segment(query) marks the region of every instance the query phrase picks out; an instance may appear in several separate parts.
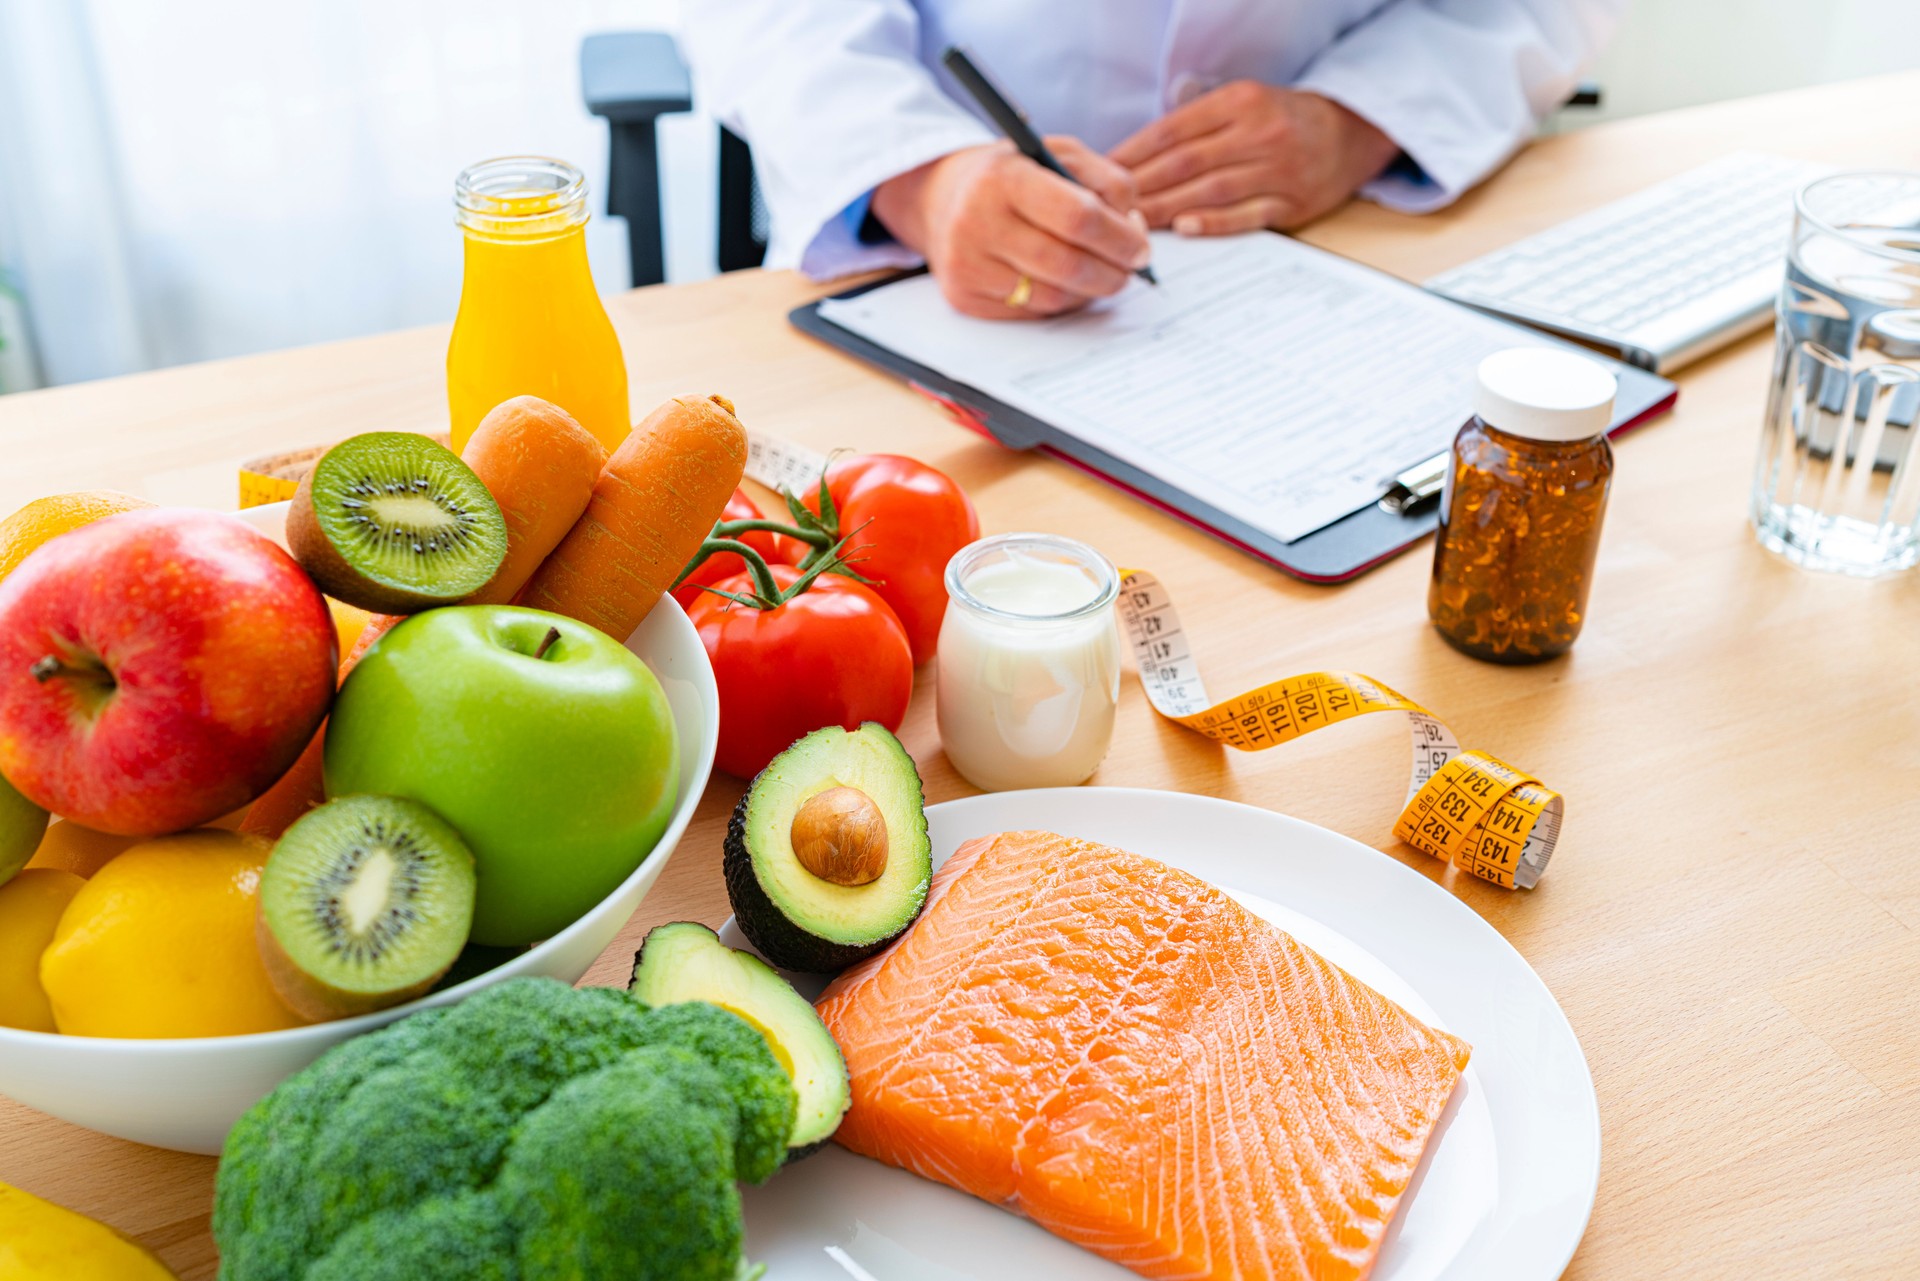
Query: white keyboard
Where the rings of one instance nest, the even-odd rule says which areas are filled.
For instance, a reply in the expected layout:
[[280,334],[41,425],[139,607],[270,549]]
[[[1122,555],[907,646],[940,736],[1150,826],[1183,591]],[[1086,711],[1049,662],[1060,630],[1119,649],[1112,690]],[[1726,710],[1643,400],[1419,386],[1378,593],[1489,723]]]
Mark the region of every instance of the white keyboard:
[[1759,153],[1733,154],[1613,202],[1427,281],[1427,288],[1462,303],[1616,351],[1628,362],[1660,373],[1675,369],[1767,324],[1783,276],[1795,191],[1831,167]]

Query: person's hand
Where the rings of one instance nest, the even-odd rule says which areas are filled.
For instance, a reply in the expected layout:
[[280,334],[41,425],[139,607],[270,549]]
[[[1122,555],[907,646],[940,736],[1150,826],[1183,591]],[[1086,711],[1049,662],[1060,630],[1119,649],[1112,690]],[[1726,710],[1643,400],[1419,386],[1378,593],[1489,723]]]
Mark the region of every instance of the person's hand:
[[1151,225],[1189,235],[1220,235],[1262,228],[1285,229],[1298,226],[1338,207],[1389,164],[1399,149],[1385,134],[1351,111],[1319,95],[1244,80],[1232,82],[1193,100],[1143,128],[1113,149],[1109,157],[1131,171],[1140,193],[1139,206]]
[[[995,318],[1058,314],[1121,291],[1133,269],[1148,262],[1149,247],[1144,220],[1134,213],[1135,185],[1124,169],[1070,137],[1051,137],[1048,148],[1083,185],[1078,187],[1021,155],[1008,141],[962,149],[883,183],[873,192],[872,213],[895,237],[924,256],[950,304],[967,315]],[[1020,300],[1022,277],[1030,282],[1030,292]]]

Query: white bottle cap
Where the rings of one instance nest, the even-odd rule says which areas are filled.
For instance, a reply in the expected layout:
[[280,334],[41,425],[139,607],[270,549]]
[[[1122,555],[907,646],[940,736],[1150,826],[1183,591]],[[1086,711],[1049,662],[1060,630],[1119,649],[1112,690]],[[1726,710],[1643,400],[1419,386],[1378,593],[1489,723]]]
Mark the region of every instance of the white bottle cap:
[[1597,362],[1570,351],[1544,347],[1519,347],[1500,351],[1486,357],[1478,367],[1474,411],[1483,421],[1503,432],[1543,441],[1567,442],[1590,439],[1608,431],[1616,389],[1616,377]]

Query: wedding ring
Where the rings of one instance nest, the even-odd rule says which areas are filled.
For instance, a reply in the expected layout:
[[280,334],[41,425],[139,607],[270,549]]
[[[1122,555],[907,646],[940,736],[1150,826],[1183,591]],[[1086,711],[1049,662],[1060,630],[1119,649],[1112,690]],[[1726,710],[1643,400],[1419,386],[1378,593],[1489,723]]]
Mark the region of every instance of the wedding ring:
[[1024,309],[1032,298],[1033,282],[1027,274],[1020,274],[1013,289],[1004,301],[1007,306],[1016,309]]

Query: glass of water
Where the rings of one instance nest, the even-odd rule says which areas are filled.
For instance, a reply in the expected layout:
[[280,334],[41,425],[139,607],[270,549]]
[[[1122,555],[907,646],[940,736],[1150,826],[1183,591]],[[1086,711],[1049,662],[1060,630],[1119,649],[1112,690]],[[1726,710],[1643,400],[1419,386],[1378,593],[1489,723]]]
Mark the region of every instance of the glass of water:
[[1778,299],[1775,361],[1752,497],[1752,518],[1761,544],[1804,567],[1871,577],[1903,570],[1920,562],[1920,337],[1920,173],[1880,172],[1841,173],[1814,181],[1798,193],[1783,289]]

